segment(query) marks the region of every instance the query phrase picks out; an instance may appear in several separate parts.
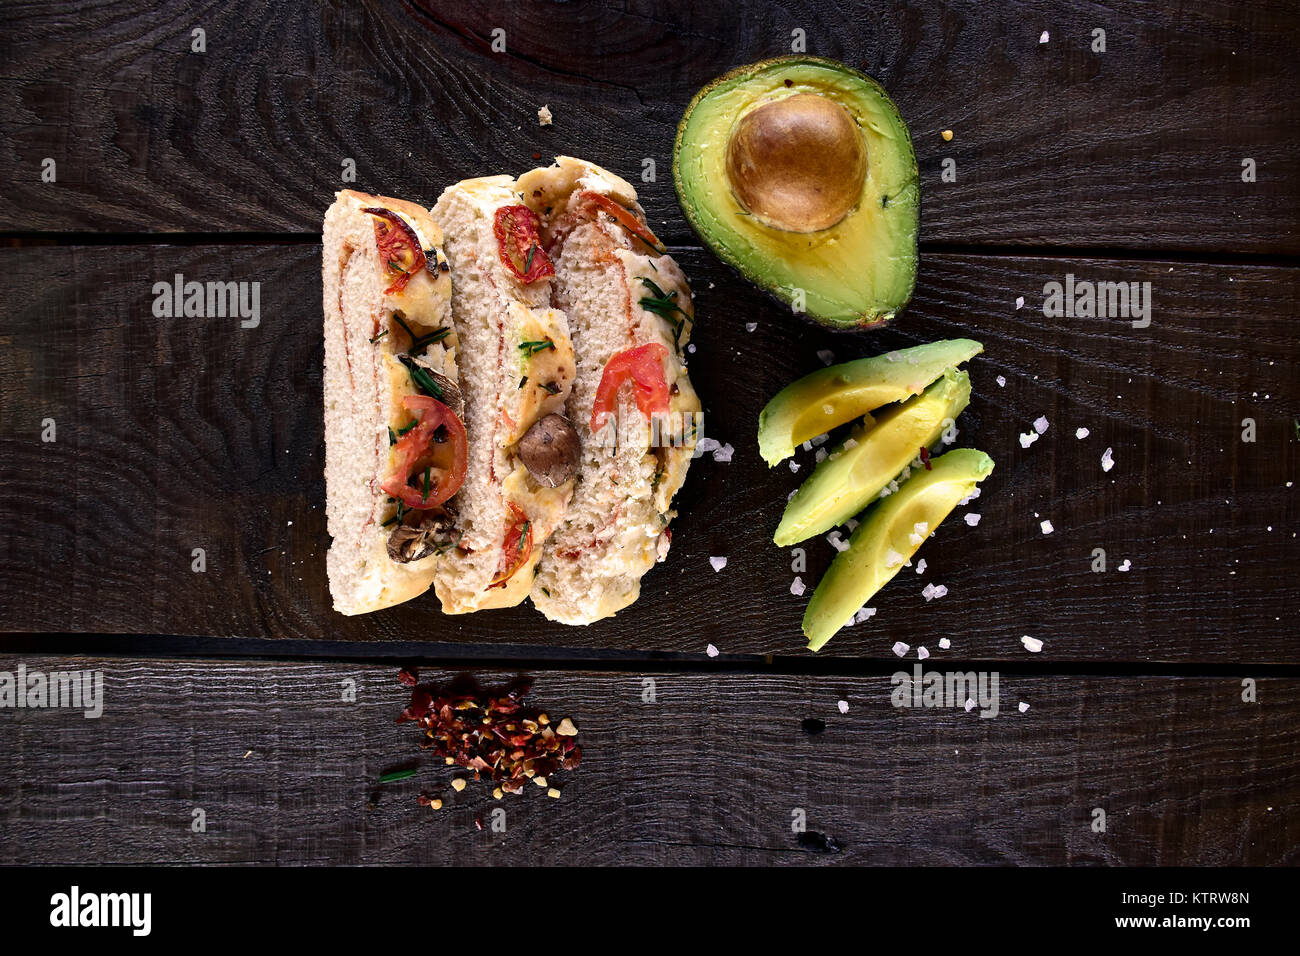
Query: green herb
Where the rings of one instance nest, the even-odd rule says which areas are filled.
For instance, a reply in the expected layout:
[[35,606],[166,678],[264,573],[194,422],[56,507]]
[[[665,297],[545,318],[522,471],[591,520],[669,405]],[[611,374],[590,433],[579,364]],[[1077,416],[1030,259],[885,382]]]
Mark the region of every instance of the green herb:
[[551,597],[551,593],[548,588],[542,587],[541,590],[548,598]]
[[555,395],[559,393],[560,387],[554,381],[549,383],[545,383],[541,386],[548,394]]
[[445,398],[441,388],[426,369],[419,365],[407,356],[402,356],[401,361],[408,368],[412,381],[419,390],[440,401]]
[[400,314],[395,312],[392,316],[411,339],[411,345],[408,350],[408,354],[418,354],[427,348],[427,346],[441,340],[450,334],[450,328],[441,328],[424,336],[417,336],[404,320]]
[[384,784],[406,779],[416,775],[418,769],[414,768],[408,768],[389,772],[384,774],[379,777],[379,783]]
[[524,273],[528,273],[531,269],[534,255],[538,247],[536,244],[531,244],[526,257]]
[[528,380],[528,376],[523,376],[519,383],[518,388],[522,389]]
[[423,474],[423,486],[422,501],[427,502],[430,490],[430,480],[431,466],[427,466]]
[[389,334],[389,329],[385,329],[380,332],[374,337],[369,340],[370,344],[376,344],[382,339]]
[[528,341],[522,342],[518,346],[520,350],[524,351],[526,356],[531,357],[538,353],[555,347],[554,342],[548,338],[543,340]]
[[653,281],[641,276],[640,281],[647,286],[653,294],[639,299],[639,305],[645,310],[660,316],[672,325],[674,332],[674,343],[679,344],[686,320],[691,317],[676,303],[677,291],[666,293]]
[[395,445],[397,440],[397,437],[392,427],[388,426],[388,431],[390,446]]

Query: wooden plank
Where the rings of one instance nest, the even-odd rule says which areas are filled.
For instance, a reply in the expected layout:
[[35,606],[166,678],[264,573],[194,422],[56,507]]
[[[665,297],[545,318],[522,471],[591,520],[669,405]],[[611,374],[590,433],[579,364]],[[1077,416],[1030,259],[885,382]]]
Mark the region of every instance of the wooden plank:
[[[105,708],[99,720],[66,710],[0,710],[0,858],[7,863],[112,863],[739,864],[974,864],[1253,865],[1299,863],[1300,825],[1285,809],[1300,783],[1300,680],[1261,679],[1256,704],[1242,703],[1239,678],[1001,677],[999,716],[989,719],[958,709],[904,710],[890,705],[890,677],[548,672],[537,674],[533,694],[539,704],[575,719],[585,757],[556,802],[533,790],[497,804],[481,786],[452,793],[446,768],[425,762],[416,778],[379,788],[379,774],[419,762],[416,731],[392,722],[407,700],[393,669],[348,664],[23,658],[28,671],[102,670]],[[807,832],[834,839],[840,852],[818,852],[819,840],[792,831],[795,810],[805,811]],[[440,792],[447,803],[437,814],[415,803],[420,791]],[[206,812],[206,833],[190,830],[195,808]],[[809,735],[801,726],[809,717],[825,722],[825,732]],[[505,832],[489,829],[496,808],[505,808]],[[1106,832],[1091,829],[1097,808],[1106,811]],[[348,681],[356,682],[356,703],[341,699]],[[19,658],[3,657],[0,670],[16,672]],[[652,679],[656,703],[642,702]]]
[[[702,654],[710,642],[726,654],[803,654],[799,623],[805,600],[791,595],[793,554],[769,543],[784,503],[813,462],[801,452],[801,473],[763,467],[754,442],[758,410],[785,382],[820,365],[820,349],[844,359],[953,335],[977,335],[987,350],[972,366],[975,399],[961,420],[959,443],[982,447],[999,463],[980,500],[957,514],[921,552],[929,567],[922,577],[906,571],[873,601],[878,616],[839,635],[822,654],[889,659],[895,640],[930,649],[948,635],[953,655],[972,660],[1286,663],[1300,660],[1290,621],[1300,594],[1295,420],[1300,417],[1300,345],[1289,331],[1300,271],[1281,267],[961,256],[927,257],[916,302],[898,327],[860,338],[837,335],[797,322],[696,249],[677,250],[698,291],[699,322],[691,372],[706,406],[705,433],[736,448],[731,464],[698,459],[682,494],[670,559],[647,576],[641,601],[619,617],[584,629],[549,624],[528,607],[455,618],[442,616],[432,595],[379,614],[349,620],[330,611],[324,572],[318,246],[33,247],[0,250],[0,580],[0,628],[7,631],[166,634],[356,641],[406,640]],[[1041,309],[1043,284],[1066,276],[1153,282],[1150,328],[1117,319],[1047,319]],[[152,286],[179,273],[197,280],[261,281],[261,324],[242,330],[237,319],[154,319]],[[835,552],[817,538],[807,544],[805,582],[814,584]],[[1041,414],[1051,427],[1030,449],[1018,441]],[[1046,652],[1031,659],[1018,642],[1025,632],[1046,640]],[[920,593],[926,581],[948,586],[950,595],[927,604]],[[206,573],[192,571],[193,548],[206,550]],[[40,441],[46,418],[57,422],[57,442]],[[1243,419],[1256,420],[1256,442],[1242,442]],[[1095,548],[1106,550],[1107,572],[1092,571]],[[710,555],[729,558],[721,574],[710,569]],[[1109,446],[1116,465],[1105,474],[1100,459]],[[977,528],[962,522],[966,510],[983,515]]]
[[[675,124],[694,91],[731,66],[790,52],[793,30],[804,30],[808,50],[862,67],[885,83],[911,126],[925,185],[923,238],[929,242],[1300,253],[1300,76],[1293,50],[1300,11],[1290,2],[1095,5],[1077,0],[1030,0],[991,10],[988,4],[854,3],[793,0],[774,10],[757,0],[722,5],[670,0],[583,4],[261,2],[193,9],[191,3],[7,3],[0,16],[0,231],[315,231],[348,157],[356,162],[359,188],[433,201],[444,186],[464,176],[528,169],[536,156],[577,153],[633,177],[653,158],[658,177],[641,188],[657,230],[670,241],[690,241],[668,175]],[[556,114],[555,126],[540,129],[534,113],[544,103]],[[40,180],[45,157],[57,161],[57,183]],[[957,182],[939,179],[944,158],[957,161]],[[195,28],[206,30],[206,53],[190,52]],[[1242,161],[1256,163],[1258,182],[1242,182]],[[1106,53],[1091,52],[1097,28],[1106,33]],[[495,29],[505,30],[505,52],[490,50]]]

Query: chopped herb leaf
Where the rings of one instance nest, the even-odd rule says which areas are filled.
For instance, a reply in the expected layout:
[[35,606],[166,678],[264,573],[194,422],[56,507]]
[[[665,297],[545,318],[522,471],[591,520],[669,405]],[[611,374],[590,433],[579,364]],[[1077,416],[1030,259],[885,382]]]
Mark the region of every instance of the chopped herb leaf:
[[548,338],[543,340],[529,341],[521,342],[518,347],[529,357],[548,349],[554,349],[555,345],[551,339]]
[[369,340],[370,344],[376,344],[382,339],[389,334],[389,329],[384,329],[375,336]]
[[420,391],[440,401],[444,400],[443,391],[427,370],[406,356],[402,356],[401,360],[408,369],[413,383]]
[[528,381],[528,376],[523,376],[519,383],[518,388],[522,389]]
[[674,327],[674,344],[679,344],[688,314],[676,303],[677,291],[666,293],[653,281],[641,276],[640,281],[648,287],[653,295],[640,298],[639,304],[642,308],[659,316],[669,322]]
[[417,336],[407,324],[399,313],[394,312],[393,317],[412,341],[408,350],[408,354],[419,354],[425,350],[427,346],[441,340],[450,334],[450,328],[441,328],[422,336]]
[[383,774],[379,777],[379,782],[383,784],[413,777],[417,772],[417,768],[408,768],[394,771]]
[[559,385],[553,382],[543,383],[541,387],[551,395],[555,395],[559,393],[560,389]]

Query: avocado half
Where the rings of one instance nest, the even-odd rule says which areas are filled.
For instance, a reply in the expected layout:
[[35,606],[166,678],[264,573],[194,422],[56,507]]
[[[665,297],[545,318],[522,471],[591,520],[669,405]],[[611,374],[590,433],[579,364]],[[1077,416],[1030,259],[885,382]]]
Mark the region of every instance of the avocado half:
[[713,252],[755,284],[798,311],[800,297],[807,318],[836,329],[864,329],[885,325],[909,301],[915,285],[919,223],[919,172],[909,133],[894,103],[875,80],[837,61],[797,54],[740,67],[711,82],[694,97],[680,122],[675,141],[673,171],[678,198],[689,223]]

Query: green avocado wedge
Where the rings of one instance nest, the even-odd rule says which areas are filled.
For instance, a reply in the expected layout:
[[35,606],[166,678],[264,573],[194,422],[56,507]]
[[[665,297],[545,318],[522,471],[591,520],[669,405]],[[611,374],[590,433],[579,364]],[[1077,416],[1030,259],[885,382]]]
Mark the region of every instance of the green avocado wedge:
[[888,408],[873,420],[856,427],[844,444],[822,461],[789,502],[773,539],[778,546],[789,546],[842,524],[872,503],[893,478],[916,459],[921,449],[933,446],[969,403],[971,388],[968,373],[950,369],[922,394]]
[[837,555],[811,597],[803,621],[803,634],[808,638],[808,650],[817,651],[829,641],[867,601],[889,582],[916,552],[931,531],[993,471],[994,463],[988,455],[974,449],[956,449],[931,460],[931,469],[915,472],[892,494],[876,505],[853,533],[847,549]]
[[797,446],[837,426],[861,417],[881,406],[918,395],[948,369],[959,365],[983,351],[981,343],[968,339],[950,339],[916,346],[877,356],[860,359],[820,369],[795,381],[776,394],[759,415],[758,441],[761,456],[771,467],[792,455]]

